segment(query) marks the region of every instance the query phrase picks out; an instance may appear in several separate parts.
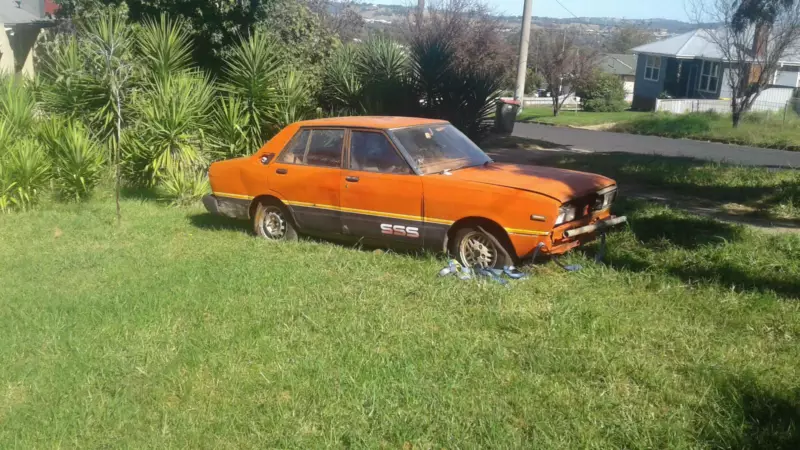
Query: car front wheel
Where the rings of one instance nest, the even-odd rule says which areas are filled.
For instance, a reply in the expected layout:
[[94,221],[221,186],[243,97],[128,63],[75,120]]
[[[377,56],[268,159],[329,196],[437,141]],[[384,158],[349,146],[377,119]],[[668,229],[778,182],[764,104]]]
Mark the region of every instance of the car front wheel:
[[502,268],[514,264],[510,256],[509,250],[503,246],[502,242],[503,236],[497,236],[491,233],[484,228],[478,227],[465,227],[458,230],[455,234],[454,238],[451,242],[450,252],[461,264],[467,267],[477,268]]
[[281,205],[262,202],[257,205],[256,211],[253,217],[253,225],[255,234],[269,240],[296,240],[298,236],[287,210]]

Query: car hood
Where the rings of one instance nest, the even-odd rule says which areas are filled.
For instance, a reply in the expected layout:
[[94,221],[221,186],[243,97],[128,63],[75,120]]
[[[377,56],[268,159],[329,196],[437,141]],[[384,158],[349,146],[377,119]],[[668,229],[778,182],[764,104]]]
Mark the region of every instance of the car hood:
[[576,198],[615,184],[614,180],[608,178],[601,175],[555,168],[512,164],[492,163],[485,166],[477,166],[454,171],[451,175],[454,179],[519,189],[537,193],[553,198],[563,203]]

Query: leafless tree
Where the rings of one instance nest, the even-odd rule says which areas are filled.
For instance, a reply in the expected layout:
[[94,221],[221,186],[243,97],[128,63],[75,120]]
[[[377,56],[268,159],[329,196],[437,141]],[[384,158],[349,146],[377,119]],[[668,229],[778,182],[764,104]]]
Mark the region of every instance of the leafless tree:
[[599,55],[598,50],[577,46],[574,32],[542,30],[532,34],[529,49],[528,65],[535,71],[543,76],[552,93],[552,104],[554,117],[558,115],[566,99],[575,92],[577,85],[593,74]]
[[718,29],[706,30],[707,39],[717,47],[722,61],[730,61],[727,73],[728,86],[731,91],[731,106],[733,126],[738,127],[743,113],[749,111],[758,96],[772,81],[777,71],[787,59],[796,61],[800,55],[800,1],[794,0],[692,0],[689,13],[697,24],[708,23],[721,23]]
[[433,33],[445,37],[452,44],[458,64],[465,67],[467,66],[503,76],[511,67],[510,59],[513,55],[513,50],[502,36],[500,20],[483,0],[428,0],[425,17],[421,21],[417,9],[408,19],[404,35],[408,42]]

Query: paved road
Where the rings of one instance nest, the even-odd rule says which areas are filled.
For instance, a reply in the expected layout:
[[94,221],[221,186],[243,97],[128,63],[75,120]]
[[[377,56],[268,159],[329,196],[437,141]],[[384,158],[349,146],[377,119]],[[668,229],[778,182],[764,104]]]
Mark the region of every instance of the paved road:
[[642,154],[655,154],[665,156],[682,156],[715,161],[754,166],[800,168],[800,152],[783,151],[697,141],[586,130],[535,124],[516,123],[513,136],[542,140],[557,144],[567,150],[578,150],[596,152],[624,152]]

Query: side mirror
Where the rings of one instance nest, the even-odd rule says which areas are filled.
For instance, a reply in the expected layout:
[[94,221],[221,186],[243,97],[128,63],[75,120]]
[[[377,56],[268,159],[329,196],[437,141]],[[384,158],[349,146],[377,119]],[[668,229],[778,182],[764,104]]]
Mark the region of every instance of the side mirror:
[[269,153],[261,156],[260,160],[262,164],[262,165],[266,165],[271,161],[274,156],[274,153]]

